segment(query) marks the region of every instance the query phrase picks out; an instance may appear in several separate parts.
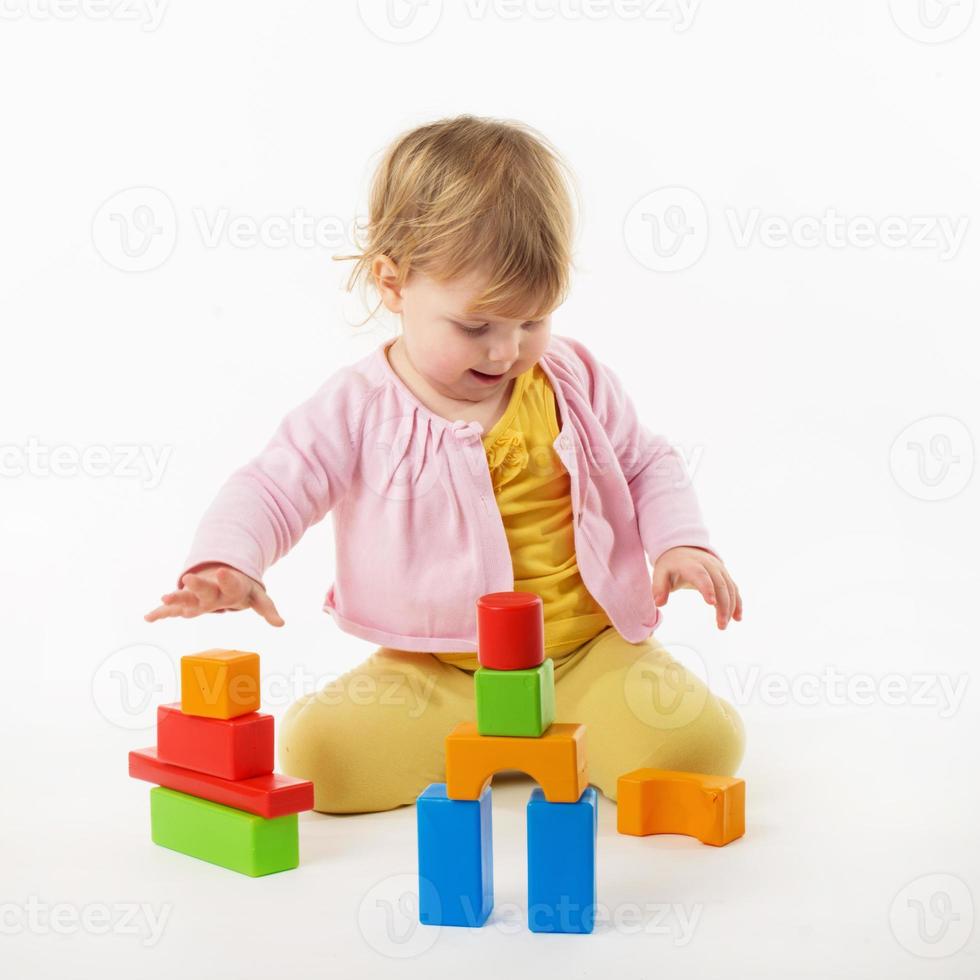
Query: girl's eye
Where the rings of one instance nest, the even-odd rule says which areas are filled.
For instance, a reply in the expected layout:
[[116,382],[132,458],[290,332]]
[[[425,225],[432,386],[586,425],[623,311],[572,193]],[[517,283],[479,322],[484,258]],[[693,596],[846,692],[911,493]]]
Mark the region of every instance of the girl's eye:
[[[474,336],[482,335],[488,327],[488,323],[477,327],[473,327],[460,323],[456,322],[455,325],[466,334]],[[536,321],[529,321],[522,325],[527,329],[533,328],[541,324],[542,320]]]

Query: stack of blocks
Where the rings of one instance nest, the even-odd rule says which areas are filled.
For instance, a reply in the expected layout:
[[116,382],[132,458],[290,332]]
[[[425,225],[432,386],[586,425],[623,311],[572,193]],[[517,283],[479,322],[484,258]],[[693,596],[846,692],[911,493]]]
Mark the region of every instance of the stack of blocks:
[[419,919],[424,924],[481,927],[493,908],[491,776],[504,769],[522,770],[537,781],[527,806],[528,923],[532,932],[589,933],[593,930],[596,900],[597,795],[587,780],[584,724],[555,723],[555,689],[553,661],[544,657],[542,601],[535,593],[502,592],[483,595],[477,602],[479,668],[475,671],[476,723],[460,722],[445,739],[446,783],[431,783],[417,798],[419,869]]
[[152,840],[161,846],[255,877],[297,867],[299,860],[298,837],[298,813],[313,808],[313,784],[274,773],[274,717],[260,713],[259,656],[255,653],[230,650],[211,650],[181,658],[181,703],[158,706],[156,746],[129,752],[129,774],[157,785],[150,792]]

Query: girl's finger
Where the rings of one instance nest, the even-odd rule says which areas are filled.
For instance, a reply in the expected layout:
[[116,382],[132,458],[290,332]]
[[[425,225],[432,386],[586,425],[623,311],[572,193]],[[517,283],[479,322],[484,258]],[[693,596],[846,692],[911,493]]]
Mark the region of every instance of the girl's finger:
[[718,625],[723,629],[727,626],[732,617],[732,614],[735,610],[735,590],[732,584],[731,578],[723,565],[718,571],[718,580],[720,580],[723,599],[722,606],[722,617],[721,621]]
[[198,603],[198,613],[215,612],[222,608],[231,609],[240,609],[246,607],[239,596],[229,595],[216,583],[193,574],[185,576],[185,580],[189,578],[193,578],[194,595]]
[[162,606],[158,607],[144,616],[145,621],[152,622],[166,618],[171,618],[183,615],[183,606],[172,605]]
[[202,577],[195,573],[189,573],[184,576],[185,587],[189,589],[195,596],[208,602],[214,602],[220,592],[217,585],[209,580]]
[[178,615],[180,610],[188,606],[195,605],[198,601],[197,597],[191,592],[187,591],[182,591],[163,598],[164,606],[173,611],[172,615]]
[[717,598],[716,609],[717,614],[716,619],[719,628],[724,628],[728,620],[731,609],[731,599],[728,588],[721,570],[716,568],[709,571],[715,590]]
[[726,627],[732,616],[736,607],[736,599],[734,583],[727,571],[723,567],[722,572],[724,582],[728,596],[728,603],[726,609],[726,616],[724,624]]
[[699,583],[703,581],[702,576],[711,584],[701,588],[702,593],[710,604],[715,605],[717,625],[721,628],[724,618],[724,610],[728,600],[727,590],[721,577],[717,572],[699,564],[698,568],[701,573],[697,577]]
[[240,602],[247,594],[248,586],[243,584],[241,577],[229,568],[222,566],[217,569],[217,588],[220,594],[235,603]]
[[672,575],[666,570],[658,572],[655,567],[652,585],[652,590],[655,602],[658,606],[666,603],[670,593],[672,585]]
[[697,589],[708,603],[713,605],[717,605],[717,590],[713,579],[704,566],[699,563],[693,563],[690,575],[688,580],[692,583],[692,587]]
[[265,591],[257,587],[252,590],[252,607],[269,622],[272,626],[284,626],[284,621],[277,611],[274,603]]

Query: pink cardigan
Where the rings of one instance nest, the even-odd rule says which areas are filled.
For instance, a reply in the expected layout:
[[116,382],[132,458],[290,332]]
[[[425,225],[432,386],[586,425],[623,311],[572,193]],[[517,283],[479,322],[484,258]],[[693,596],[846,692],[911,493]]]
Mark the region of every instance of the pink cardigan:
[[[337,573],[322,605],[344,631],[383,646],[412,651],[476,651],[476,600],[481,594],[514,589],[512,563],[485,456],[480,422],[449,421],[425,407],[392,369],[383,351],[390,338],[361,360],[337,371],[309,398],[286,415],[262,452],[230,475],[203,516],[181,575],[207,561],[225,562],[261,582],[264,571],[293,548],[306,530],[332,510]],[[659,625],[661,614],[653,599],[649,565],[671,546],[696,546],[713,553],[682,458],[665,440],[644,428],[618,377],[577,340],[553,334],[539,362],[554,388],[561,427],[553,446],[569,472],[577,563],[584,583],[624,639],[639,643]]]

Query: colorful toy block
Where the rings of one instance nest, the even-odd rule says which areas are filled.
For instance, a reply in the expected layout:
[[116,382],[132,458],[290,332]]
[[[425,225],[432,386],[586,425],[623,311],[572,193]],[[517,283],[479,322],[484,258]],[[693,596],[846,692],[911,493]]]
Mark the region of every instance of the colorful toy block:
[[685,772],[641,768],[620,776],[617,782],[617,828],[620,833],[639,836],[655,834],[681,834],[695,837],[705,844],[722,847],[744,834],[745,783],[742,779]]
[[257,877],[297,867],[299,860],[297,815],[290,814],[269,820],[207,800],[188,795],[163,787],[156,787],[150,790],[152,839],[157,844],[246,875]]
[[228,650],[211,650],[181,659],[182,702],[158,706],[158,746],[129,752],[129,776],[158,784],[151,792],[151,833],[154,843],[250,876],[259,876],[293,868],[298,864],[298,813],[314,808],[314,788],[312,782],[274,773],[274,718],[257,712],[259,705],[259,657],[256,653]]
[[181,657],[181,709],[186,714],[219,719],[230,719],[258,710],[260,703],[259,654],[234,650],[214,649]]
[[527,807],[528,923],[533,932],[587,933],[593,931],[596,902],[597,793],[588,786],[584,724],[555,723],[554,662],[543,655],[543,603],[535,593],[501,592],[481,596],[477,604],[479,666],[474,675],[477,721],[459,723],[445,738],[446,783],[432,783],[417,798],[419,870],[419,920],[422,924],[481,926],[489,915],[493,904],[491,806],[491,779],[500,770],[520,770],[538,782]]
[[[596,910],[597,793],[588,783],[583,724],[555,723],[554,664],[543,656],[543,621],[539,596],[517,592],[487,594],[477,602],[479,666],[474,675],[477,721],[459,723],[445,739],[446,783],[432,784],[417,798],[420,923],[481,926],[492,909],[491,777],[500,770],[522,770],[538,782],[527,805],[528,923],[532,932],[592,933]],[[744,780],[686,772],[639,769],[618,778],[617,827],[621,834],[680,833],[719,847],[744,834]]]
[[540,738],[480,735],[474,722],[461,722],[449,733],[445,742],[446,782],[448,796],[453,799],[478,800],[496,772],[505,769],[516,769],[531,775],[540,786],[549,802],[576,802],[587,785],[585,742],[585,725],[554,722]]
[[512,591],[492,593],[481,596],[477,602],[477,656],[481,666],[497,670],[527,669],[540,665],[544,658],[543,627],[543,605],[540,596],[534,593]]
[[475,800],[456,800],[448,798],[445,783],[432,783],[417,798],[417,820],[419,879],[419,919],[422,924],[478,927],[484,924],[493,907],[493,877],[491,790],[488,786]]
[[477,728],[480,735],[517,736],[540,738],[555,719],[554,661],[547,657],[538,667],[524,669],[502,670],[479,667],[474,674]]
[[597,793],[590,785],[575,803],[549,803],[538,786],[533,790],[527,806],[528,924],[532,932],[561,933],[589,933],[593,930],[596,904]]
[[150,747],[131,751],[129,755],[129,772],[130,776],[187,794],[208,799],[268,819],[313,809],[314,802],[314,788],[311,782],[276,773],[269,773],[243,780],[233,781],[205,773],[170,765],[159,760],[156,748]]
[[272,772],[274,767],[274,718],[270,715],[253,712],[230,719],[208,718],[185,714],[179,704],[159,705],[157,712],[157,758],[162,762],[230,780],[242,780]]

